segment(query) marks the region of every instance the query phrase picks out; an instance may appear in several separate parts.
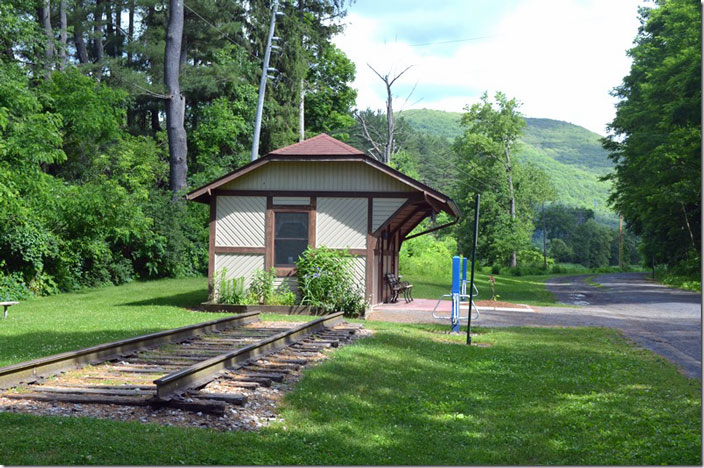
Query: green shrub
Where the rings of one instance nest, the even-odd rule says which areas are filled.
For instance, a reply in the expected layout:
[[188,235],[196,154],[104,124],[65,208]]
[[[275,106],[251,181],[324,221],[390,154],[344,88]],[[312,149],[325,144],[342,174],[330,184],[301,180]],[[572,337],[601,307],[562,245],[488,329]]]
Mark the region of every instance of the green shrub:
[[249,291],[253,302],[260,304],[271,304],[274,299],[275,292],[274,289],[274,283],[276,276],[276,271],[273,267],[269,270],[271,271],[261,270],[256,271],[250,285]]
[[318,309],[323,313],[331,313],[337,311],[342,311],[348,316],[356,316],[362,314],[366,305],[363,294],[355,287],[352,269],[352,257],[345,252],[338,251],[322,246],[318,248],[308,247],[297,261],[297,275],[302,298],[301,303]]
[[46,274],[42,272],[40,272],[30,281],[27,287],[34,294],[43,296],[57,294],[60,292],[58,287],[52,276]]
[[511,267],[503,271],[507,271],[509,275],[514,276],[539,275],[543,275],[547,273],[542,264],[538,265],[534,264],[527,265],[519,265],[515,267]]
[[217,275],[217,288],[214,292],[214,302],[221,304],[246,305],[251,303],[250,299],[245,287],[245,277],[239,277],[231,279],[227,279],[227,268],[222,268]]
[[658,265],[655,270],[655,278],[660,282],[667,285],[683,289],[701,292],[701,271],[698,257],[691,256],[691,258],[674,266]]
[[24,283],[21,273],[17,272],[10,274],[3,274],[0,269],[0,301],[14,301],[27,299],[32,295],[32,291]]
[[296,293],[292,292],[287,282],[282,282],[276,290],[270,303],[271,305],[275,305],[292,306],[296,304]]
[[431,235],[417,237],[403,243],[399,257],[399,269],[402,274],[407,275],[417,275],[419,274],[445,278],[451,278],[451,273],[452,257],[457,253],[457,243],[452,237],[448,236],[438,239]]

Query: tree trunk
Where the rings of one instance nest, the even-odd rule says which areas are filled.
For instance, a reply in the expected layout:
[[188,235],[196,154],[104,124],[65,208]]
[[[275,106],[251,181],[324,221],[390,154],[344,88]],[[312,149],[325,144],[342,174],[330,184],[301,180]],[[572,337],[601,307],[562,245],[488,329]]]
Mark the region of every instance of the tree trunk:
[[187,61],[187,38],[183,36],[182,40],[180,53],[179,58],[179,74],[183,69],[183,68]]
[[387,143],[385,147],[384,158],[384,163],[389,164],[393,148],[394,136],[394,121],[392,100],[391,85],[387,80],[386,84],[387,92]]
[[151,128],[155,135],[159,131],[163,130],[161,128],[159,117],[159,113],[158,109],[152,109],[150,112]]
[[80,63],[83,64],[88,63],[90,59],[89,58],[87,47],[84,40],[82,36],[82,30],[78,26],[78,22],[74,27],[74,42],[76,47],[77,57]]
[[128,63],[131,63],[133,58],[133,53],[132,49],[133,45],[132,43],[134,35],[134,18],[135,2],[134,0],[130,0],[129,4],[128,23],[127,53],[127,57]]
[[67,31],[66,0],[60,0],[60,39],[59,62],[59,69],[63,71],[65,69],[67,61],[67,46],[68,42]]
[[46,37],[45,58],[45,69],[48,74],[51,70],[54,57],[55,48],[54,47],[54,37],[51,22],[51,7],[50,0],[44,0],[41,10],[42,23]]
[[[505,165],[506,170],[509,189],[510,205],[510,216],[512,221],[515,222],[516,218],[516,207],[514,187],[513,185],[512,170],[510,151],[510,142],[507,142],[505,149],[505,156],[506,160]],[[517,267],[517,253],[514,249],[511,255],[511,260],[510,267]]]
[[383,76],[368,64],[366,65],[384,82],[387,92],[387,127],[386,142],[383,146],[384,151],[382,158],[384,163],[389,164],[391,157],[395,150],[394,133],[395,126],[393,112],[393,98],[391,89],[395,81],[411,68],[411,66],[408,67],[391,79],[390,72]]
[[74,40],[76,48],[76,54],[78,59],[81,64],[87,64],[90,60],[87,47],[83,35],[83,18],[84,12],[82,2],[81,0],[77,0],[75,8],[72,16]]
[[187,147],[186,134],[184,126],[185,108],[185,99],[180,90],[179,75],[183,31],[184,15],[183,0],[170,0],[170,8],[166,39],[164,80],[169,96],[166,100],[166,112],[170,162],[169,188],[175,196],[177,192],[186,187],[187,163]]
[[132,107],[128,108],[127,107],[126,116],[126,123],[129,130],[131,131],[134,129],[135,121],[135,112]]
[[115,6],[114,13],[114,26],[115,30],[114,45],[114,56],[118,58],[122,57],[123,45],[123,38],[121,26],[122,7],[123,3],[121,1],[117,1]]
[[116,57],[115,52],[115,32],[113,23],[112,6],[112,1],[107,1],[104,3],[105,15],[105,22],[106,40],[105,45],[107,46],[107,50],[108,56],[112,57]]
[[104,58],[103,37],[103,0],[96,0],[95,20],[94,25],[94,47],[95,57],[97,62],[101,62]]
[[693,248],[696,249],[696,245],[694,237],[688,218],[684,203],[681,203],[681,205],[684,216],[685,223],[690,237],[691,243]]

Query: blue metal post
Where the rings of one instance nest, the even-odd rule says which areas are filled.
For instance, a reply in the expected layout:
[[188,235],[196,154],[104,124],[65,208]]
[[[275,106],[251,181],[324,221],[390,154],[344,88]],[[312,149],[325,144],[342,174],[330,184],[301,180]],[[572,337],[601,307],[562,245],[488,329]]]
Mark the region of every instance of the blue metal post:
[[451,291],[452,299],[451,326],[451,332],[460,332],[460,290],[461,286],[460,273],[460,266],[461,258],[458,256],[453,256],[452,261],[452,287]]

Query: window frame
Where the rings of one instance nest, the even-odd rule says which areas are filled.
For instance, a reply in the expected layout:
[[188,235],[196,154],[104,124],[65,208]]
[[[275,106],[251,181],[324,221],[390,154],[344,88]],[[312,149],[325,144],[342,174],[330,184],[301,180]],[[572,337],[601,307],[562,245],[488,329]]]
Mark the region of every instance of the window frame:
[[273,221],[274,225],[273,234],[273,248],[272,252],[273,262],[273,266],[278,269],[295,268],[295,261],[291,264],[276,264],[276,240],[296,240],[300,241],[305,239],[301,238],[277,237],[276,232],[276,223],[277,215],[282,214],[301,214],[308,215],[306,229],[307,231],[305,240],[308,247],[310,244],[310,210],[281,210],[273,209]]
[[307,246],[316,246],[316,219],[317,215],[316,206],[316,197],[310,197],[310,204],[306,205],[273,205],[273,195],[267,197],[266,236],[266,245],[265,266],[267,270],[274,268],[276,272],[277,277],[286,277],[295,276],[297,272],[295,265],[279,266],[275,266],[275,222],[277,213],[308,213],[308,233]]

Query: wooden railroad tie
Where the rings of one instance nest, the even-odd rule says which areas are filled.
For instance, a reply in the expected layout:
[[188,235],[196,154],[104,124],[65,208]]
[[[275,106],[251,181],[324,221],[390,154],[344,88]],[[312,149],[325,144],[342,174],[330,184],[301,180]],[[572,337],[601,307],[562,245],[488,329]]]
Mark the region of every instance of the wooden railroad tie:
[[[227,318],[174,330],[179,333],[178,338],[170,338],[169,331],[145,336],[145,345],[137,338],[101,345],[67,354],[82,356],[89,352],[94,352],[89,359],[75,360],[73,366],[89,363],[95,365],[65,378],[47,380],[51,373],[24,375],[16,380],[27,386],[18,393],[4,393],[5,397],[13,399],[88,404],[111,404],[137,406],[168,407],[189,411],[223,415],[227,405],[243,405],[247,400],[247,395],[238,393],[219,393],[205,390],[207,383],[220,379],[227,386],[244,390],[254,390],[259,387],[270,387],[273,382],[283,382],[287,376],[299,372],[302,367],[325,358],[323,351],[353,341],[362,324],[329,325],[341,322],[341,313],[291,328],[221,328],[236,323],[237,319]],[[170,382],[200,370],[198,366],[213,366],[214,374],[194,379],[190,387],[184,385],[178,390],[163,390],[163,382]],[[251,356],[248,360],[232,361],[218,372],[213,364],[235,357],[241,348],[241,356]],[[126,352],[102,351],[128,344]],[[53,375],[61,374],[71,367],[57,368]],[[40,360],[42,365],[52,359],[63,356],[56,355]],[[249,314],[244,319],[252,322],[257,314]],[[22,370],[35,362],[21,363]],[[113,381],[121,384],[107,385]]]

